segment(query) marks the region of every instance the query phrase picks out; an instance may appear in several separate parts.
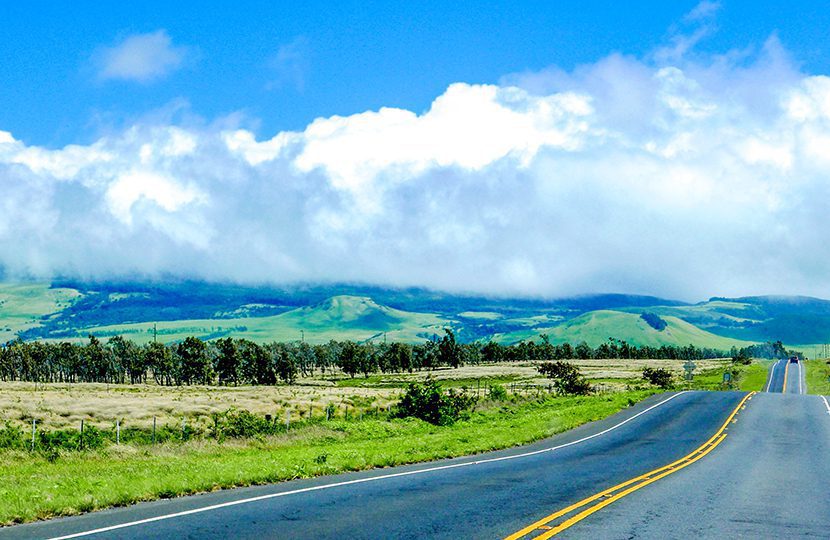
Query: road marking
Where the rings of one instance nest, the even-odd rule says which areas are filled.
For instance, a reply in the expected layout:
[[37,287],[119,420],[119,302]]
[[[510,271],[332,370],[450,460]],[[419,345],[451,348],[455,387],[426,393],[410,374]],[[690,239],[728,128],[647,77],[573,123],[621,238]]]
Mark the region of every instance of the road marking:
[[768,392],[770,391],[770,387],[774,376],[775,369],[778,364],[781,361],[774,362],[770,370],[770,373],[766,389],[765,391]]
[[[744,397],[727,418],[719,429],[705,443],[689,454],[674,462],[614,486],[582,500],[545,517],[518,531],[508,536],[503,540],[517,540],[540,530],[546,531],[540,535],[534,536],[532,540],[543,540],[549,538],[570,527],[583,519],[623,497],[675,472],[682,469],[703,458],[722,442],[726,436],[724,431],[747,401],[756,392],[751,392]],[[598,500],[600,501],[568,519],[560,524],[549,529],[551,522]]]
[[782,393],[786,393],[787,389],[787,383],[788,369],[790,364],[788,360],[787,361],[785,365],[785,370],[782,389]]
[[523,458],[544,453],[551,452],[587,441],[608,433],[628,423],[654,409],[688,392],[681,391],[600,432],[574,441],[549,448],[513,455],[428,468],[340,482],[247,498],[169,514],[109,526],[52,538],[49,540],[65,540],[98,534],[135,526],[216,510],[229,507],[297,494],[305,493],[345,486],[378,481],[464,467]]
[[820,396],[824,403],[827,410],[828,414],[830,414],[830,403],[828,403],[828,401],[824,396]]
[[804,392],[801,388],[801,381],[803,373],[802,369],[801,368],[801,362],[798,362],[798,392],[799,394],[803,394]]

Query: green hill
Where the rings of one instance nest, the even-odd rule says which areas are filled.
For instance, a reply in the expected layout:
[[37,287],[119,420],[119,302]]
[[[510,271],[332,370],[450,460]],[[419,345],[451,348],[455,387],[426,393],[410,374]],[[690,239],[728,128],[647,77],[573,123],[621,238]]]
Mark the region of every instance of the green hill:
[[598,310],[581,315],[554,327],[542,328],[499,335],[498,340],[507,343],[515,342],[524,339],[531,339],[541,334],[547,334],[553,343],[578,343],[584,341],[593,347],[608,341],[609,337],[626,341],[632,344],[653,346],[694,344],[701,347],[709,347],[727,350],[733,346],[745,346],[750,343],[712,334],[676,317],[664,316],[667,327],[659,331],[652,327],[638,314],[607,310]]
[[90,333],[100,337],[124,335],[135,341],[144,342],[152,340],[156,331],[161,342],[180,340],[192,335],[207,339],[231,336],[260,342],[305,340],[312,343],[321,343],[332,339],[339,340],[349,339],[359,341],[385,338],[394,341],[421,341],[435,334],[442,335],[444,327],[451,325],[449,321],[437,315],[402,311],[379,305],[370,298],[342,295],[333,297],[313,306],[298,308],[275,316],[222,319],[190,319],[175,321],[150,322],[97,326],[80,329],[71,337],[83,338]]
[[[84,339],[91,332],[105,337],[122,333],[140,341],[152,340],[154,322],[161,340],[170,341],[193,335],[209,339],[230,335],[259,341],[307,339],[314,342],[332,339],[391,339],[415,342],[443,333],[443,327],[452,326],[461,341],[496,339],[507,342],[537,338],[541,332],[558,341],[586,341],[595,345],[611,337],[639,344],[692,344],[722,348],[745,343],[781,340],[788,344],[830,343],[830,301],[806,297],[765,296],[736,298],[715,298],[694,305],[655,297],[610,294],[553,299],[520,299],[473,297],[416,289],[392,289],[355,285],[301,285],[290,287],[246,287],[241,285],[189,282],[57,283],[0,283],[0,340],[23,339]],[[662,331],[651,327],[639,316],[645,312],[661,317],[670,324]]]

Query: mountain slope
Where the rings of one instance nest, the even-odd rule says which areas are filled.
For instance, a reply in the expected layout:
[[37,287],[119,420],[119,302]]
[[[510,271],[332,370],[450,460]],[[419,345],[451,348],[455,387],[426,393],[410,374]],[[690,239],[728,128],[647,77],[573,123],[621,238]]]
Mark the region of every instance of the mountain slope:
[[[689,323],[678,318],[669,316],[664,317],[668,327],[659,331],[651,326],[637,314],[606,310],[599,310],[587,313],[554,327],[534,329],[535,334],[547,334],[553,343],[569,342],[573,344],[585,341],[594,348],[611,338],[627,341],[629,344],[654,346],[694,344],[698,346],[728,350],[732,346],[747,346],[747,342],[723,337],[704,331]],[[524,331],[499,335],[498,341],[512,342],[535,337],[530,332]]]
[[138,342],[146,342],[153,339],[155,330],[163,341],[180,340],[192,334],[207,339],[229,336],[261,342],[305,340],[312,343],[321,343],[332,339],[364,341],[370,339],[416,342],[443,333],[443,328],[451,322],[435,314],[407,312],[379,305],[370,298],[341,295],[333,297],[313,306],[294,309],[278,315],[262,317],[245,317],[230,319],[191,319],[153,323],[134,323],[88,327],[72,336],[76,338],[85,337],[89,332],[102,337],[117,335],[125,335]]

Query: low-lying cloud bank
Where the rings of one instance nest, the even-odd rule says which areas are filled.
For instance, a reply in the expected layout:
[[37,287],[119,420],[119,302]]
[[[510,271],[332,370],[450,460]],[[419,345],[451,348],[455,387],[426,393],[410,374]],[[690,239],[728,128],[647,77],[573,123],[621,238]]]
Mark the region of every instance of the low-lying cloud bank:
[[499,85],[453,84],[422,113],[390,108],[344,117],[319,118],[301,132],[284,132],[262,141],[248,130],[142,123],[91,144],[52,150],[26,145],[0,130],[0,264],[11,277],[67,275],[99,279],[129,275],[167,275],[255,283],[303,281],[353,281],[499,294],[559,295],[603,291],[637,292],[695,299],[709,294],[800,293],[830,296],[830,255],[826,222],[830,184],[830,77],[803,75],[773,37],[761,51],[690,60],[611,56],[569,72],[555,69],[506,77]]

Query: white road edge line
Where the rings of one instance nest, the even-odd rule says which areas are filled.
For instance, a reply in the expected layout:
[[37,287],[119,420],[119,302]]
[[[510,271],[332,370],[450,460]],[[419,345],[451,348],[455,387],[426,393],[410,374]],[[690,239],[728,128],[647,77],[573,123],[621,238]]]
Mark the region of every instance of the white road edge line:
[[623,421],[600,432],[575,441],[553,447],[515,455],[434,467],[429,468],[334,483],[237,500],[184,511],[134,521],[52,538],[49,540],[65,540],[98,534],[149,523],[206,512],[223,508],[291,495],[316,491],[338,487],[426,473],[463,467],[522,458],[553,451],[581,443],[608,433],[632,421],[642,415],[688,392],[682,391],[655,404]]
[[803,376],[802,361],[798,361],[799,375],[798,381],[799,385],[798,388],[799,390],[799,394],[804,394],[803,390],[802,381]]
[[823,401],[828,413],[829,415],[830,413],[830,403],[828,403],[828,401],[824,396],[820,396]]
[[776,367],[780,361],[780,360],[772,364],[770,370],[769,377],[765,392],[769,392],[772,381],[774,377],[774,372]]

